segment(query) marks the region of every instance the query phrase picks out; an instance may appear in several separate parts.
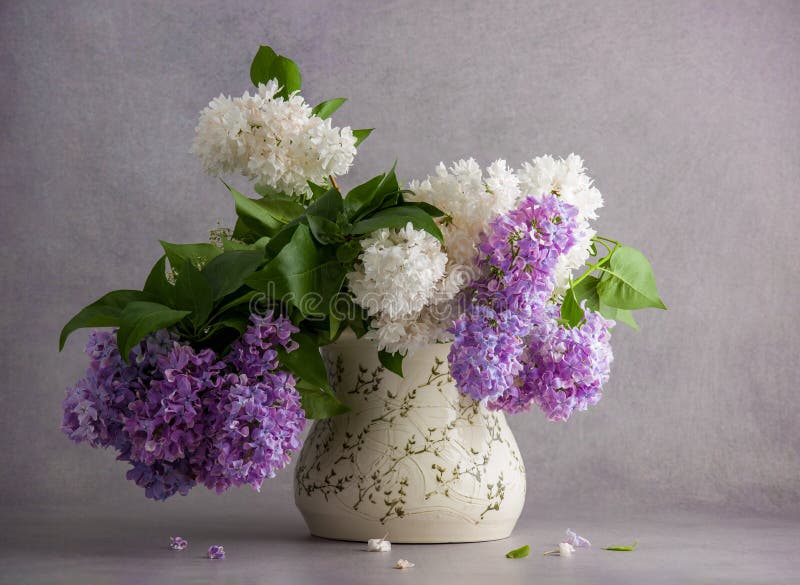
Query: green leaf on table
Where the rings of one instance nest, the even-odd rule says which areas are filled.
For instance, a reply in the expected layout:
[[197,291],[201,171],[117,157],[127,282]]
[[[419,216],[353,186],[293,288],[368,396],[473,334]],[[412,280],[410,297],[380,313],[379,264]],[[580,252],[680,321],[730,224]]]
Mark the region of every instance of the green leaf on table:
[[328,418],[351,411],[350,408],[343,404],[334,394],[298,383],[296,387],[300,396],[301,404],[307,419],[321,419]]
[[599,305],[599,311],[605,318],[624,323],[633,329],[639,332],[639,326],[630,310],[615,308],[617,307],[612,307],[600,302]]
[[640,309],[648,307],[666,309],[658,293],[652,268],[648,260],[639,250],[626,246],[618,246],[612,255],[608,265],[601,268],[603,274],[597,287],[600,300],[608,306],[624,309]]
[[328,315],[330,308],[330,301],[340,290],[346,274],[344,267],[335,259],[315,246],[309,227],[300,223],[295,228],[290,239],[264,268],[254,273],[245,279],[245,283],[255,289],[267,293],[271,298],[290,303],[296,307],[306,316]]
[[217,300],[235,291],[244,285],[244,279],[255,271],[265,259],[264,250],[237,250],[223,253],[209,262],[202,272],[211,287],[213,300]]
[[62,350],[69,335],[77,329],[93,327],[110,327],[119,326],[122,311],[129,303],[150,299],[150,294],[136,290],[117,290],[108,293],[82,309],[64,326],[61,332],[59,342],[59,351]]
[[173,271],[177,272],[184,259],[188,261],[197,269],[201,269],[213,258],[222,253],[222,249],[210,243],[175,244],[164,241],[159,241],[165,252]]
[[174,285],[169,282],[166,273],[166,266],[167,256],[163,254],[153,267],[147,278],[143,291],[153,298],[151,299],[170,306],[174,305]]
[[332,98],[334,99],[327,100],[319,104],[312,109],[312,114],[324,119],[326,119],[342,106],[347,100],[347,98]]
[[282,88],[277,95],[284,98],[288,97],[290,93],[301,90],[302,78],[299,67],[291,60],[278,54],[269,46],[260,46],[260,47],[252,62],[250,72],[251,79],[254,85],[265,84],[271,79],[276,79]]
[[404,377],[402,366],[404,356],[398,352],[391,353],[381,350],[378,353],[379,361],[385,368],[399,376]]
[[614,546],[604,547],[603,550],[628,552],[632,551],[636,549],[638,545],[638,540],[635,540],[633,544],[629,546]]
[[178,272],[175,285],[175,307],[191,312],[190,319],[196,328],[200,328],[210,314],[213,307],[213,294],[212,287],[202,271],[198,271],[189,260],[183,260],[181,265],[176,268]]
[[127,363],[131,349],[147,335],[158,330],[170,327],[191,313],[190,311],[182,310],[175,310],[159,303],[144,301],[134,301],[127,304],[121,313],[119,321],[119,329],[117,333],[117,341],[120,354]]
[[370,233],[382,228],[392,228],[399,229],[404,227],[410,222],[414,228],[426,231],[443,243],[442,233],[432,217],[420,208],[413,206],[399,206],[380,210],[369,217],[356,222],[351,229],[351,233],[359,235]]
[[367,129],[359,129],[351,131],[356,139],[355,146],[357,147],[373,132],[374,128]]
[[521,547],[510,551],[505,554],[506,558],[510,558],[515,559],[528,557],[530,553],[530,545],[525,545]]

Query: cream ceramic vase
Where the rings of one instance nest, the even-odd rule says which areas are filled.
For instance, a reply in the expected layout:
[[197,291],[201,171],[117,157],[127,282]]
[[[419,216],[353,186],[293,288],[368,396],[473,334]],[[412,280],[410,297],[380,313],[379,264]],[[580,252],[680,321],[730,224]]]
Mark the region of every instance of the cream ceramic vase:
[[488,541],[510,536],[525,502],[525,468],[515,440],[502,412],[491,412],[479,403],[459,393],[449,373],[447,358],[450,344],[435,344],[419,350],[404,360],[402,378],[380,366],[374,343],[345,336],[322,351],[336,395],[353,410],[333,418],[315,422],[300,454],[295,473],[295,501],[313,535],[334,539],[361,541],[386,535],[393,542],[435,543]]

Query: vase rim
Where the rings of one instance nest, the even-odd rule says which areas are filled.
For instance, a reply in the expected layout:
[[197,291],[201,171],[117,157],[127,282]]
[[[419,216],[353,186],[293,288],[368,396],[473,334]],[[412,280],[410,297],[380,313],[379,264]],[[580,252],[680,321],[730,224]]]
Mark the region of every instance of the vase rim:
[[[357,337],[355,333],[351,329],[347,329],[340,335],[338,339],[329,345],[330,346],[362,344],[374,347],[377,351],[377,343],[375,340],[364,337]],[[448,341],[444,342],[436,342],[423,344],[415,348],[409,352],[409,355],[416,353],[427,348],[435,348],[448,347],[452,345],[452,341]]]

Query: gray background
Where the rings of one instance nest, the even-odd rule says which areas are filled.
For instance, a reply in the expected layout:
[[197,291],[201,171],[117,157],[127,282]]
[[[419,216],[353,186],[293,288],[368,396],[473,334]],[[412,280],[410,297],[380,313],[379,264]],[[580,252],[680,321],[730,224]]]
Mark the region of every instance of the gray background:
[[502,156],[515,166],[535,155],[581,153],[605,198],[598,231],[643,249],[652,260],[669,312],[642,312],[640,334],[622,327],[615,333],[612,377],[600,405],[564,424],[548,423],[537,411],[510,419],[528,465],[527,522],[551,507],[638,510],[696,509],[792,516],[800,514],[800,465],[796,402],[799,266],[796,244],[800,174],[800,5],[795,2],[352,2],[182,2],[3,2],[0,8],[0,160],[2,275],[0,500],[8,517],[25,509],[130,512],[145,520],[197,512],[254,513],[266,523],[277,507],[301,533],[299,516],[291,510],[291,472],[285,471],[258,494],[244,489],[218,497],[199,489],[163,504],[146,502],[111,453],[71,444],[59,432],[63,392],[86,368],[82,334],[74,335],[61,355],[56,351],[59,328],[80,307],[112,288],[139,288],[159,253],[158,239],[199,242],[216,223],[230,224],[234,209],[220,183],[204,174],[188,152],[198,111],[220,92],[239,94],[249,87],[249,62],[261,42],[296,60],[304,73],[304,95],[311,103],[342,95],[351,99],[334,117],[336,124],[376,128],[343,184],[348,187],[389,167],[396,157],[402,178],[425,177],[438,162],[473,156],[485,165]]

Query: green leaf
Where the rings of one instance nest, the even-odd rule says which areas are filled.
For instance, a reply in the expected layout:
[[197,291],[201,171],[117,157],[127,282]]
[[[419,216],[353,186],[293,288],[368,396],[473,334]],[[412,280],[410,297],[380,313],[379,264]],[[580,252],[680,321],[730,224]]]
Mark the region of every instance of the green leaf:
[[315,246],[308,226],[300,224],[295,228],[290,240],[263,269],[254,273],[245,279],[245,283],[255,289],[267,293],[271,298],[293,304],[306,316],[329,314],[331,298],[340,291],[345,275],[345,267]]
[[204,275],[190,261],[184,260],[182,264],[177,268],[178,272],[175,285],[175,303],[177,308],[190,311],[190,318],[196,329],[200,329],[210,314],[213,307],[213,292],[210,284]]
[[210,261],[203,271],[203,274],[211,286],[213,300],[217,300],[235,291],[244,285],[244,279],[255,271],[265,259],[264,250],[238,250],[223,253]]
[[612,307],[600,302],[599,305],[599,311],[605,318],[624,323],[633,329],[639,331],[639,326],[630,310],[615,308],[617,307]]
[[283,89],[276,95],[287,98],[292,92],[301,90],[302,78],[298,66],[291,60],[278,54],[268,46],[261,46],[254,58],[251,65],[250,74],[253,84],[257,86],[261,83],[265,84],[271,79],[276,79]]
[[410,221],[415,228],[424,230],[436,237],[439,241],[443,242],[442,234],[432,217],[418,207],[410,206],[399,206],[378,211],[373,215],[354,224],[351,229],[352,234],[367,234],[382,228],[392,228],[399,229],[405,227]]
[[366,215],[375,210],[379,209],[384,200],[388,197],[399,192],[399,187],[394,166],[389,172],[375,177],[351,190],[344,199],[344,209],[348,218],[355,220]]
[[339,215],[344,210],[344,202],[339,189],[331,188],[321,195],[314,201],[309,206],[306,212],[310,215],[321,216],[335,222]]
[[[296,201],[287,197],[280,196],[258,199],[249,199],[230,186],[226,184],[234,199],[236,212],[239,219],[249,231],[258,236],[274,236],[285,224],[301,215],[304,211],[303,206]],[[238,237],[235,230],[233,235]]]
[[415,201],[409,202],[404,202],[404,206],[412,206],[417,207],[421,209],[431,216],[436,218],[445,216],[445,212],[438,208],[426,202],[419,201]]
[[331,189],[327,184],[323,185],[318,185],[309,181],[307,183],[312,193],[310,201],[314,201],[326,193]]
[[310,214],[307,217],[309,227],[315,239],[323,245],[337,243],[344,240],[345,236],[338,224],[324,217]]
[[162,255],[153,267],[147,278],[143,291],[152,297],[152,299],[166,305],[173,306],[175,297],[174,286],[167,280],[166,271],[166,255]]
[[311,387],[307,387],[298,383],[297,390],[300,395],[302,407],[307,419],[321,419],[328,418],[351,411],[350,408],[340,402],[336,396],[330,393]]
[[264,294],[263,292],[251,290],[231,300],[221,307],[215,312],[218,314],[222,314],[232,309],[240,306],[244,304],[249,304],[254,298]]
[[330,244],[344,241],[344,234],[342,228],[336,223],[343,211],[343,200],[340,192],[336,189],[330,189],[310,204],[306,212],[308,224],[315,238],[322,244]]
[[570,288],[565,293],[560,312],[561,318],[566,325],[570,327],[574,327],[578,325],[583,318],[584,314],[579,305],[572,288]]
[[603,550],[614,551],[619,551],[628,552],[632,551],[636,549],[638,545],[638,540],[635,540],[633,544],[629,546],[611,546],[603,548]]
[[319,350],[319,346],[313,336],[300,332],[291,336],[298,344],[298,348],[290,352],[279,349],[279,359],[281,366],[289,370],[302,380],[308,385],[327,392],[331,392],[325,365]]
[[607,305],[622,309],[640,309],[649,307],[667,309],[660,298],[656,287],[655,278],[650,263],[640,251],[627,246],[618,246],[611,256],[608,266],[600,268],[604,273],[597,288],[601,301]]
[[148,334],[158,330],[170,327],[188,315],[190,311],[172,309],[162,304],[144,301],[134,301],[127,304],[121,313],[119,329],[117,335],[117,340],[121,356],[127,362],[131,349],[137,344]]
[[355,146],[357,147],[373,132],[374,128],[367,129],[359,129],[351,131],[356,139]]
[[233,239],[224,239],[222,243],[223,245],[223,252],[227,252],[245,250],[259,250],[264,251],[270,239],[269,237],[265,236],[252,243],[247,243]]
[[525,545],[521,547],[510,551],[505,554],[506,558],[510,558],[514,559],[523,558],[527,557],[530,553],[530,545]]
[[74,331],[78,329],[93,327],[111,327],[120,325],[120,317],[123,310],[128,304],[137,301],[142,301],[150,298],[148,294],[137,290],[117,290],[108,293],[79,311],[64,327],[61,332],[59,342],[59,351],[62,350],[69,335]]
[[344,264],[350,263],[358,257],[362,250],[360,240],[351,240],[344,243],[337,248],[336,254],[337,260]]
[[337,316],[336,311],[332,311],[329,316],[329,339],[334,340],[337,336],[341,328],[342,320]]
[[398,352],[391,353],[381,350],[378,353],[379,361],[385,368],[399,376],[404,377],[402,366],[404,356]]
[[183,260],[188,260],[196,269],[201,269],[213,258],[222,253],[221,249],[210,243],[177,244],[160,241],[162,247],[165,251],[167,257],[173,270],[177,271]]
[[319,104],[312,109],[312,114],[324,119],[328,118],[331,115],[347,101],[347,98],[333,98]]
[[561,318],[571,327],[575,327],[584,319],[584,313],[580,307],[580,303],[585,300],[587,308],[596,312],[599,307],[599,300],[597,290],[598,278],[591,275],[581,278],[577,284],[573,284],[565,293],[561,309]]

